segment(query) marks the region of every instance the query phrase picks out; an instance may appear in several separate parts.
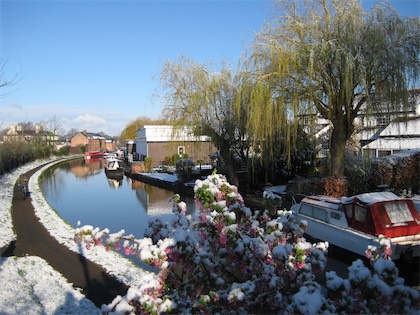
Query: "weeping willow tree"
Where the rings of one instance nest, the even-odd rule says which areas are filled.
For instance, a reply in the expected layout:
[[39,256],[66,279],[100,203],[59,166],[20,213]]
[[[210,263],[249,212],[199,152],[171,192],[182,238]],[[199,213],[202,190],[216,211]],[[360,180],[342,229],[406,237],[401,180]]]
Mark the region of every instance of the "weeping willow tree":
[[120,139],[121,143],[125,143],[126,141],[127,140],[132,139],[136,139],[137,135],[137,130],[140,128],[144,127],[144,125],[163,125],[168,123],[166,120],[162,119],[153,119],[146,116],[139,116],[133,121],[129,122],[123,130],[120,135]]
[[162,73],[163,86],[166,92],[167,102],[163,112],[164,118],[182,127],[187,126],[192,127],[195,135],[206,135],[211,137],[223,160],[226,174],[232,184],[238,185],[238,180],[234,165],[240,161],[246,162],[250,146],[250,138],[245,135],[246,124],[251,88],[250,77],[243,72],[232,70],[225,63],[218,72],[211,72],[206,69],[205,65],[196,63],[186,57],[182,57],[176,62],[169,62],[164,65]]
[[250,59],[251,63],[259,77],[259,81],[255,86],[251,118],[248,130],[254,139],[264,139],[268,143],[274,141],[279,129],[286,128],[284,135],[293,133],[294,128],[285,124],[285,119],[296,119],[301,112],[311,110],[330,120],[333,126],[330,142],[330,175],[344,176],[344,156],[346,143],[354,131],[354,120],[362,108],[372,106],[372,99],[379,97],[387,99],[390,107],[408,105],[408,96],[407,89],[418,83],[419,65],[419,18],[402,18],[389,4],[379,3],[368,12],[364,12],[360,2],[356,0],[290,0],[279,2],[279,13],[257,35]]

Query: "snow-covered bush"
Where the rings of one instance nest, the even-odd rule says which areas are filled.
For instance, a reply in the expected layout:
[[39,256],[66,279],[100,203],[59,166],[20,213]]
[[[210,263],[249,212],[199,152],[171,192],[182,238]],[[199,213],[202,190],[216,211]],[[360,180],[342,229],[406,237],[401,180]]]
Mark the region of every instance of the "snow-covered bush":
[[370,178],[372,189],[379,185],[386,185],[396,192],[398,193],[404,189],[414,191],[412,192],[419,193],[419,183],[418,179],[420,160],[420,152],[416,151],[411,152],[406,150],[406,152],[387,156],[372,162]]
[[[98,245],[105,236],[105,247],[119,249],[121,242],[125,253],[138,255],[142,260],[157,267],[160,272],[146,280],[142,287],[130,289],[127,297],[118,297],[109,307],[102,309],[106,312],[161,313],[169,312],[182,313],[273,313],[277,314],[300,313],[308,314],[364,311],[369,312],[372,305],[372,312],[411,311],[417,292],[402,285],[401,281],[388,261],[375,268],[374,274],[358,262],[352,267],[349,280],[341,279],[332,272],[327,275],[327,285],[316,282],[315,274],[323,272],[326,262],[327,243],[310,244],[303,237],[305,223],[298,224],[292,212],[273,208],[254,212],[245,206],[243,199],[235,186],[230,185],[222,175],[210,175],[205,181],[197,180],[194,190],[199,211],[192,215],[186,215],[186,207],[177,195],[174,199],[174,215],[170,221],[152,220],[143,239],[136,239],[132,236],[124,236],[123,231],[113,234],[88,226],[77,229],[76,240],[84,242],[87,246]],[[367,296],[370,287],[378,291],[372,296]],[[278,200],[271,200],[266,205],[278,205]],[[382,299],[387,301],[392,297],[391,304],[379,303]],[[375,300],[376,304],[365,301],[365,297]],[[267,193],[266,198],[274,197]]]

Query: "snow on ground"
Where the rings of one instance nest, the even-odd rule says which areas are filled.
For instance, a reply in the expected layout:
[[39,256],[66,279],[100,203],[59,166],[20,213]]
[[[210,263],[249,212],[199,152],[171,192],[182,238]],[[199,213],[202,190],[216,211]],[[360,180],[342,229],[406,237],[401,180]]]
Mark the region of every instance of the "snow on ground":
[[165,173],[138,173],[141,175],[147,176],[152,178],[168,182],[173,183],[177,182],[178,178],[177,175]]
[[[44,260],[38,257],[29,256],[20,258],[13,257],[7,258],[1,258],[0,263],[0,314],[18,314],[22,313],[31,314],[76,314],[86,313],[93,314],[101,312],[95,306],[78,291],[73,288],[61,274],[56,271]],[[39,177],[45,169],[53,164],[49,164],[36,172],[30,179],[28,185],[36,215],[53,237],[73,251],[79,252],[90,260],[102,266],[111,274],[127,285],[136,287],[141,285],[143,277],[150,273],[136,266],[129,260],[112,251],[108,252],[102,247],[95,247],[89,250],[73,241],[74,229],[63,221],[53,209],[47,203],[38,185]],[[11,209],[14,185],[20,175],[42,164],[56,160],[55,158],[48,160],[39,160],[23,166],[10,173],[0,177],[0,184],[2,188],[0,192],[0,246],[5,247],[12,241],[16,240],[11,217]]]
[[1,296],[0,311],[1,314],[99,314],[100,310],[88,299],[78,291],[74,289],[60,273],[55,270],[44,260],[35,256],[29,256],[20,258],[14,257],[4,258],[0,257],[0,275],[1,283],[0,292]]

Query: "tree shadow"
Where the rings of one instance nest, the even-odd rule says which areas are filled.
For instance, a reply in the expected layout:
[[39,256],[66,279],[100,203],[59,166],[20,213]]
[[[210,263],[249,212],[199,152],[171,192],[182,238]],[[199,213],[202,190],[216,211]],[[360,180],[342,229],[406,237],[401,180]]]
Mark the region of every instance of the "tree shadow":
[[[70,292],[66,292],[65,301],[55,310],[53,314],[59,315],[64,314],[100,314],[102,313],[99,307],[92,302],[92,301],[85,297],[79,298]],[[95,311],[95,307],[97,308]]]
[[92,277],[89,268],[89,262],[83,254],[83,249],[82,245],[78,242],[78,247],[79,259],[82,266],[86,282],[85,286],[81,288],[88,299],[92,301],[100,309],[102,305],[111,303],[117,295],[124,296],[127,292],[128,288],[129,287],[122,283],[112,276],[103,271],[100,277]]
[[15,241],[11,241],[8,246],[4,248],[0,248],[0,251],[1,257],[9,257],[14,256],[14,252],[16,248],[16,241],[14,240]]

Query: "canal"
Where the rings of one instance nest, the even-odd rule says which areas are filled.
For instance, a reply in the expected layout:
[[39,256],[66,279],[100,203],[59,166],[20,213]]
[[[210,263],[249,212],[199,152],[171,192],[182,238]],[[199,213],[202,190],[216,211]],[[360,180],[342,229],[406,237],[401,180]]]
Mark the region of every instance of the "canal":
[[[105,174],[102,159],[94,159],[90,160],[76,159],[57,164],[48,170],[43,177],[40,184],[41,189],[47,201],[57,212],[62,218],[72,226],[76,228],[79,221],[82,225],[91,225],[100,229],[107,228],[113,233],[124,229],[127,234],[132,234],[137,238],[143,237],[144,232],[148,225],[149,219],[158,217],[163,218],[172,214],[172,203],[168,200],[173,196],[173,192],[149,185],[125,176],[121,181],[110,179]],[[187,204],[187,208],[190,212],[196,209],[193,197],[181,196]]]

